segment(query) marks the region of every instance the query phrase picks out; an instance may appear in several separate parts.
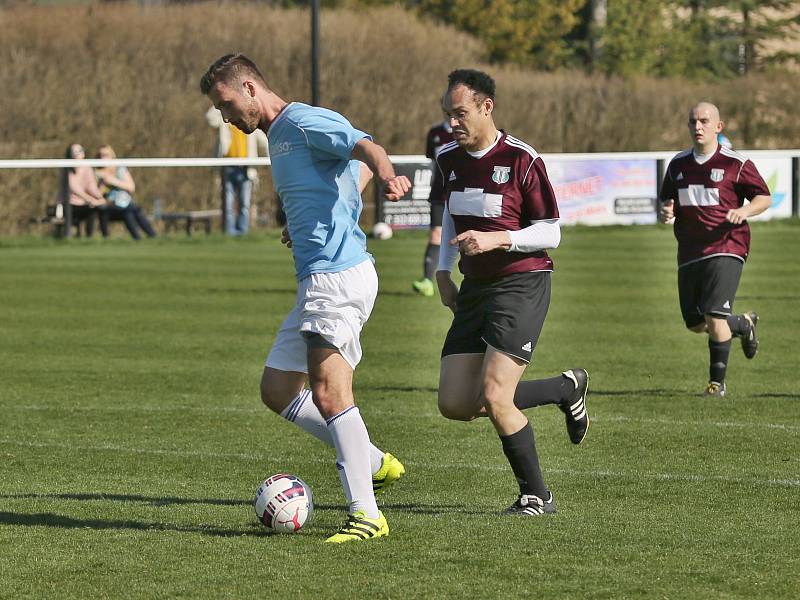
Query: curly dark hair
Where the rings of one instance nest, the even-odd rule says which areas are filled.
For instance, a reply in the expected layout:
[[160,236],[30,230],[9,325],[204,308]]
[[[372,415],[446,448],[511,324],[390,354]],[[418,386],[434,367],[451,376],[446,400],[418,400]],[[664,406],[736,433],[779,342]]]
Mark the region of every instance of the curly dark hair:
[[495,98],[496,87],[494,79],[484,72],[472,69],[458,69],[451,72],[448,76],[448,91],[459,85],[463,85],[472,90],[475,94],[477,100],[480,101],[486,98],[491,98],[494,102]]

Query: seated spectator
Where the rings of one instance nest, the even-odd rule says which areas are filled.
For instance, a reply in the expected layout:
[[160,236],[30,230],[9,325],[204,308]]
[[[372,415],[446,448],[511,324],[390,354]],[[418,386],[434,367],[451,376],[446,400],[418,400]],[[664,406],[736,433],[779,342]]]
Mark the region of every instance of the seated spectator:
[[[103,195],[108,202],[108,206],[100,213],[101,227],[106,233],[109,220],[122,220],[132,237],[136,240],[141,239],[140,228],[149,237],[155,237],[156,233],[141,208],[135,204],[132,195],[135,190],[135,183],[128,169],[124,165],[98,168],[95,173]],[[108,145],[101,145],[97,152],[97,158],[104,159],[115,159],[116,155],[112,147]]]
[[[106,202],[98,187],[91,166],[79,166],[62,170],[61,179],[57,196],[57,202],[70,205],[72,223],[77,227],[77,235],[80,236],[81,231],[80,224],[84,224],[86,237],[92,237],[94,230],[94,220],[100,208],[105,206]],[[68,146],[65,157],[69,159],[85,159],[85,151],[81,145],[73,143]],[[103,230],[103,236],[107,235],[107,231]],[[101,221],[101,231],[103,226]]]

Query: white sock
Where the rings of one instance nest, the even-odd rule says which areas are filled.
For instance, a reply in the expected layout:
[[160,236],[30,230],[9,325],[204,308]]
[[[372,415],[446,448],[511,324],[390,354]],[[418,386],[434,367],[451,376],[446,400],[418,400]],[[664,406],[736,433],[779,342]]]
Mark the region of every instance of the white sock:
[[356,406],[352,406],[342,412],[327,420],[328,429],[337,452],[337,460],[336,464],[351,514],[363,510],[369,518],[378,518],[379,514],[373,490],[368,455],[370,442],[367,429]]
[[[285,419],[294,423],[330,447],[334,446],[327,424],[316,406],[313,402],[311,390],[305,389],[279,414]],[[369,451],[371,474],[376,474],[381,467],[384,452],[370,443]]]

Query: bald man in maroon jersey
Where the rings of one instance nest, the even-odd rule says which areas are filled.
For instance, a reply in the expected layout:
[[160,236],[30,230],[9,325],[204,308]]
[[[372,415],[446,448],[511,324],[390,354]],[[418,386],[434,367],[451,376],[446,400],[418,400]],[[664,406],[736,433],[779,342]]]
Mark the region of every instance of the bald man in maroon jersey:
[[695,333],[707,333],[710,357],[709,380],[704,395],[722,397],[727,393],[725,379],[732,337],[740,337],[745,358],[752,359],[758,351],[758,340],[756,336],[757,312],[733,315],[733,305],[744,263],[749,253],[750,231],[747,219],[763,212],[772,205],[768,187],[752,162],[733,150],[719,145],[717,137],[724,127],[717,106],[707,102],[699,102],[689,113],[688,126],[694,147],[676,155],[667,167],[660,195],[660,221],[674,224],[674,234],[678,242],[678,282],[680,307],[686,327]]
[[[533,147],[497,129],[493,119],[495,84],[491,77],[480,71],[461,69],[450,73],[442,105],[453,130],[454,141],[442,147],[436,155],[441,190],[433,191],[445,199],[439,267],[436,276],[442,302],[455,313],[442,350],[438,403],[441,414],[447,418],[468,421],[484,415],[491,419],[520,488],[518,498],[504,514],[534,516],[556,512],[553,495],[543,481],[531,425],[520,409],[554,403],[565,413],[568,435],[576,445],[584,439],[589,423],[585,402],[589,374],[583,369],[571,369],[547,380],[519,381],[533,355],[550,302],[550,281],[553,263],[546,250],[560,244],[559,214],[556,199],[543,162]],[[464,279],[459,290],[450,274],[458,255]]]

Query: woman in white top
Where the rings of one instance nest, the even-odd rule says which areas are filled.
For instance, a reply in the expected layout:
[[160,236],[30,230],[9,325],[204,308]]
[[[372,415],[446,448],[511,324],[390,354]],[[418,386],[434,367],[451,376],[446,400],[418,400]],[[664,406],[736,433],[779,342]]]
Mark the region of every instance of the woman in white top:
[[[149,237],[155,237],[156,233],[146,216],[140,207],[134,203],[132,195],[135,191],[135,183],[128,169],[123,165],[98,168],[95,173],[102,192],[108,203],[108,208],[101,213],[101,229],[107,232],[107,224],[109,220],[122,220],[132,237],[137,240],[141,239],[140,228]],[[116,155],[111,145],[101,145],[97,152],[97,158],[104,159],[115,159]]]

